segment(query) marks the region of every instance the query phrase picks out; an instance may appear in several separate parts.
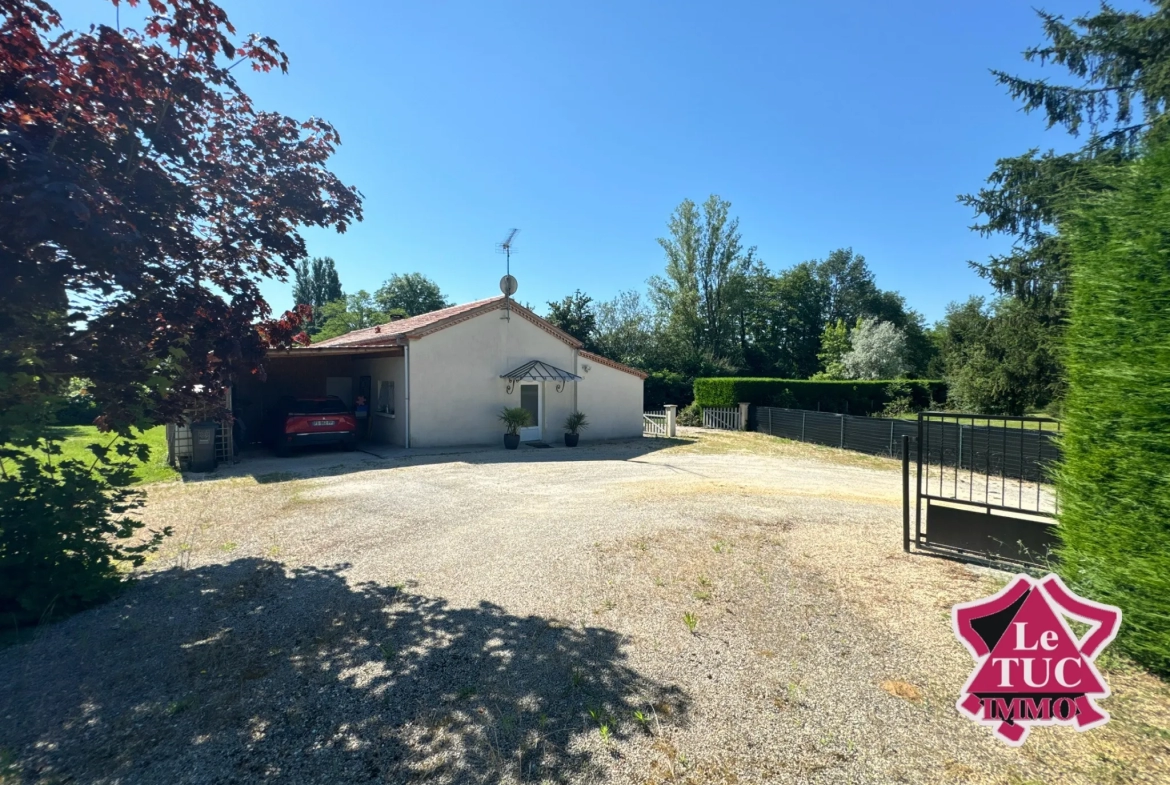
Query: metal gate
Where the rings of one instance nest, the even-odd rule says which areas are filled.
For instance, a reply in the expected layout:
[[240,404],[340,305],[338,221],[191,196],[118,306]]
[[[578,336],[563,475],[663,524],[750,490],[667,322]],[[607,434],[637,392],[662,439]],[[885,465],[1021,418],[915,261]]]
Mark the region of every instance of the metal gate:
[[[1052,483],[1052,468],[1060,457],[1060,422],[1046,417],[1015,417],[926,412],[919,414],[913,449],[908,435],[903,437],[903,550],[922,550],[974,561],[1046,566],[1057,543],[1055,528],[1060,503]],[[910,474],[911,459],[916,465],[913,491]]]

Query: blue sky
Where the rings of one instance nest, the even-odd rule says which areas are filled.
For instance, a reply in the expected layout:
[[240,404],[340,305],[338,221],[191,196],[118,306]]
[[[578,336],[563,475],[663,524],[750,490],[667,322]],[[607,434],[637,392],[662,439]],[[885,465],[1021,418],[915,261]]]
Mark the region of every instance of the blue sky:
[[[379,2],[300,0],[219,0],[241,33],[256,31],[275,37],[292,59],[289,75],[245,75],[244,84],[259,106],[301,118],[316,114],[335,123],[343,139],[333,170],[365,194],[365,220],[345,234],[307,231],[310,253],[335,257],[345,290],[375,289],[390,273],[420,271],[437,281],[453,301],[495,295],[505,261],[493,249],[511,227],[521,228],[511,269],[520,281],[519,300],[541,305],[579,288],[599,300],[637,288],[664,266],[657,239],[674,207],[686,196],[700,202],[713,192],[731,201],[746,242],[775,270],[849,246],[866,257],[881,287],[898,290],[931,321],[942,316],[946,303],[989,291],[965,262],[1006,248],[1006,239],[984,239],[968,229],[974,218],[954,197],[977,189],[999,158],[1037,146],[1067,149],[1071,142],[1059,131],[1045,131],[1043,117],[1023,115],[988,73],[989,67],[1065,79],[1063,71],[1026,65],[1018,53],[1043,39],[1030,3],[1017,0],[778,2]],[[98,0],[59,2],[67,26],[113,20],[113,9]],[[1092,0],[1057,0],[1042,7],[1071,16],[1095,9]],[[275,308],[290,306],[291,285],[272,281],[264,290]]]

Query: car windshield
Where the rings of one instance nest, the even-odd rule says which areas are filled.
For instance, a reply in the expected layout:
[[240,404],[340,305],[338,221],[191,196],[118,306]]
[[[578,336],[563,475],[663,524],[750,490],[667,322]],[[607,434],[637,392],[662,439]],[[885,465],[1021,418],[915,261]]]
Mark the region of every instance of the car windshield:
[[313,399],[299,399],[291,402],[289,408],[289,414],[340,414],[347,413],[348,409],[343,401],[339,399],[327,399],[323,400]]

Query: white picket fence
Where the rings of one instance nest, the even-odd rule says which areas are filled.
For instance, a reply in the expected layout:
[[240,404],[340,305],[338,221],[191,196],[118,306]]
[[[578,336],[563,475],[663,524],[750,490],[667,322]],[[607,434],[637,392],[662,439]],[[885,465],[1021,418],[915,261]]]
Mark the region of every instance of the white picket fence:
[[711,429],[730,430],[741,430],[739,407],[720,408],[706,407],[703,411],[703,427]]
[[656,411],[645,411],[643,417],[643,436],[663,437],[667,435],[667,418],[665,410],[658,410]]

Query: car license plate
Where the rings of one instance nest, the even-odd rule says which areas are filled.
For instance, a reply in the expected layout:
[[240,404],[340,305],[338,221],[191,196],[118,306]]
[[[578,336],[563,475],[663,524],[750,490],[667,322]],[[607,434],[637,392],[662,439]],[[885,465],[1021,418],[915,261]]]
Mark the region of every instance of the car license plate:
[[336,424],[337,420],[318,420],[316,421],[312,421],[312,426],[319,427],[332,426]]

